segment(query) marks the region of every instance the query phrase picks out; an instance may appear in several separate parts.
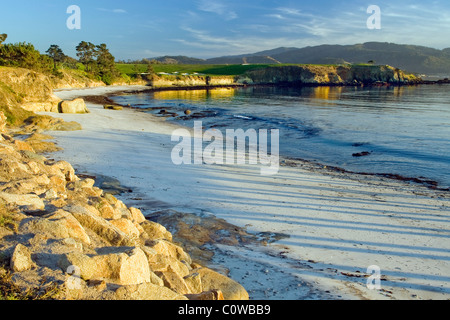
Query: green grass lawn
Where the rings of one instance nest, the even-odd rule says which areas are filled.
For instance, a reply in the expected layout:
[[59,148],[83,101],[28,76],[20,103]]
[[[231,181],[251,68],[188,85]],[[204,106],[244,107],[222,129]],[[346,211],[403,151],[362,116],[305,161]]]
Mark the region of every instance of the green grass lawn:
[[[154,71],[157,73],[161,72],[170,73],[178,72],[179,74],[186,73],[192,74],[197,73],[212,76],[233,76],[242,74],[250,70],[269,67],[270,65],[266,64],[246,65],[171,65],[157,64],[152,66]],[[134,75],[137,73],[146,73],[148,70],[148,65],[144,64],[116,64],[117,68],[122,72],[130,76]]]

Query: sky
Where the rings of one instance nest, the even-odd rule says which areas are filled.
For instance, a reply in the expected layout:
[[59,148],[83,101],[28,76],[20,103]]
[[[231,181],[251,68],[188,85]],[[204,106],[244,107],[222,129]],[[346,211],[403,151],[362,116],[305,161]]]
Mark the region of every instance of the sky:
[[[302,47],[326,44],[353,44],[375,41],[420,45],[440,49],[450,47],[450,0],[427,1],[407,0],[349,0],[345,1],[327,0],[302,1],[294,0],[163,0],[88,0],[0,0],[0,33],[8,33],[7,43],[30,42],[43,53],[53,44],[59,45],[68,56],[76,57],[75,47],[83,40],[97,44],[105,43],[116,58],[121,60],[149,58],[167,55],[183,55],[200,58],[207,58],[250,53],[282,47]],[[377,5],[381,11],[380,29],[368,29],[367,22],[374,12],[366,12],[371,5]],[[80,7],[79,20],[72,20],[74,11],[66,12],[71,4]],[[79,29],[68,29],[67,19],[80,22]]]

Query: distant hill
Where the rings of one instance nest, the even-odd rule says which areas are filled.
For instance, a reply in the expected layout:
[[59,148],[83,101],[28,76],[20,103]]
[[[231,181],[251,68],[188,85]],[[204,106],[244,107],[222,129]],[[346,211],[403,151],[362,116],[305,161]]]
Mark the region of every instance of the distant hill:
[[152,58],[148,60],[155,60],[165,64],[204,64],[206,60],[184,56],[164,56],[162,57]]
[[423,46],[409,45],[405,45],[383,42],[367,42],[367,43],[351,45],[329,45],[311,46],[302,48],[284,47],[253,53],[204,59],[195,58],[184,56],[168,56],[152,58],[165,64],[184,64],[188,65],[203,64],[213,65],[230,64],[320,64],[330,65],[351,63],[352,64],[367,63],[372,60],[376,65],[390,65],[401,69],[411,73],[433,75],[450,75],[450,48],[440,50]]
[[213,64],[271,63],[318,64],[366,63],[373,60],[376,64],[385,65],[391,65],[410,72],[424,74],[450,74],[450,48],[440,50],[421,46],[409,45],[401,45],[392,43],[368,42],[368,43],[352,45],[325,45],[301,48],[281,48],[244,55],[230,56],[208,59],[202,63]]

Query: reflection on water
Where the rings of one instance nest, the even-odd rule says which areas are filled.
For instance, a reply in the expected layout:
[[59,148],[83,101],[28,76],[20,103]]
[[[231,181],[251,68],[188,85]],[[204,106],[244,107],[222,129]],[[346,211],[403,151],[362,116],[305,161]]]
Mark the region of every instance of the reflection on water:
[[234,88],[216,88],[208,90],[185,90],[165,91],[153,92],[153,98],[157,100],[188,100],[193,102],[204,101],[211,99],[219,99],[232,98],[236,93]]
[[[310,87],[296,88],[252,87],[229,89],[167,91],[118,97],[113,98],[119,103],[128,104],[143,108],[148,108],[157,115],[160,108],[181,116],[168,119],[192,127],[194,120],[202,120],[205,128],[280,129],[280,155],[317,161],[328,165],[339,166],[352,171],[379,173],[392,173],[408,176],[423,177],[439,181],[443,187],[450,187],[450,87],[446,85],[429,86],[381,87]],[[369,152],[369,156],[354,158],[353,154]],[[184,112],[188,107],[192,112],[191,117],[184,117]]]

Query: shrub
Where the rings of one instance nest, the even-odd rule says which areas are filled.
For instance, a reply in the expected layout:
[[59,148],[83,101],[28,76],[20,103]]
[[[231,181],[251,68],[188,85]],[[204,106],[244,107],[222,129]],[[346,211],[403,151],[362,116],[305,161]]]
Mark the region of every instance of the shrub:
[[33,44],[21,42],[23,43],[7,44],[0,46],[0,65],[5,66],[18,67],[30,69],[41,72],[46,73],[53,73],[54,68],[54,64],[52,59],[48,56],[40,54],[40,52],[34,48]]

